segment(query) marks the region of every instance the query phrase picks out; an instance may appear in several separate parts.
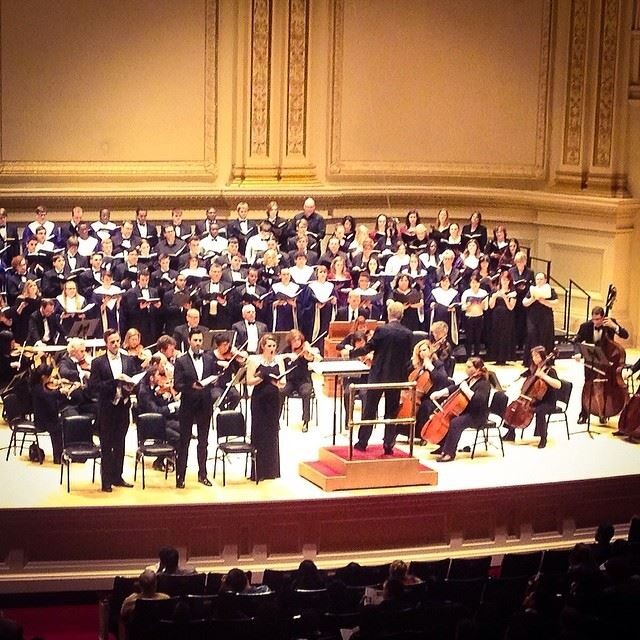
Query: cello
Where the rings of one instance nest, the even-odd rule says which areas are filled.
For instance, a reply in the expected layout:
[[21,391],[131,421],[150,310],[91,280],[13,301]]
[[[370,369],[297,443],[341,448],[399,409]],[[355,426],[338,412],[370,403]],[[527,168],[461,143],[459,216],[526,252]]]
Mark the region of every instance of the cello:
[[546,382],[536,375],[537,370],[546,369],[557,356],[557,350],[553,350],[536,369],[535,372],[529,374],[522,386],[519,396],[508,405],[505,411],[504,418],[505,425],[514,428],[526,428],[531,422],[535,413],[535,403],[543,399],[548,387]]
[[[421,437],[428,442],[434,444],[440,443],[446,436],[449,430],[450,423],[453,418],[459,416],[465,411],[469,404],[470,400],[464,393],[460,387],[461,383],[447,398],[438,411],[434,412],[421,430]],[[463,381],[468,383],[483,373],[479,370],[473,375],[469,376]]]
[[[614,339],[608,337],[607,333],[603,329],[602,338],[599,345],[609,364],[601,369],[594,369],[595,375],[585,382],[582,394],[582,407],[585,412],[604,418],[616,415],[622,411],[629,398],[628,392],[621,373],[626,360],[626,353],[623,347],[616,343]],[[606,302],[605,316],[607,318],[617,296],[617,289],[610,283],[608,290]]]

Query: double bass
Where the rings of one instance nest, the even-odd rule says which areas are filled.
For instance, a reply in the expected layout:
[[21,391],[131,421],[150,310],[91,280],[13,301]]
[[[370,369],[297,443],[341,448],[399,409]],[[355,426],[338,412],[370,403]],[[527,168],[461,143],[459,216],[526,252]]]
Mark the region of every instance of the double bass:
[[536,369],[536,371],[528,375],[522,386],[519,396],[507,406],[504,416],[504,420],[505,424],[512,428],[526,428],[531,422],[535,413],[535,403],[543,399],[548,387],[546,382],[535,374],[537,371],[546,369],[557,356],[557,350],[553,350]]
[[[626,360],[626,353],[623,347],[607,336],[607,334],[603,329],[602,338],[599,345],[609,364],[602,368],[594,369],[594,375],[585,381],[582,394],[582,407],[584,411],[600,417],[609,417],[619,414],[627,402],[629,395],[621,373]],[[617,294],[616,288],[611,284],[608,290],[606,304],[605,317],[607,317],[615,301]]]

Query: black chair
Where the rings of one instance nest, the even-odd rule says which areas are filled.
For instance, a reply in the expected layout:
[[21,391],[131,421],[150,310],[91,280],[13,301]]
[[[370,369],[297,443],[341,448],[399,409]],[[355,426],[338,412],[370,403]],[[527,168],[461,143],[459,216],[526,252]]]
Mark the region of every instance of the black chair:
[[156,640],[159,636],[159,625],[161,620],[172,620],[180,598],[173,598],[158,600],[141,598],[136,600],[131,620],[129,624],[127,636],[128,640]]
[[544,574],[562,574],[567,571],[569,564],[569,559],[572,549],[549,549],[544,552],[540,568],[540,572]]
[[159,620],[156,625],[157,636],[154,640],[207,640],[212,637],[210,629],[212,623],[207,619],[197,619],[179,620]]
[[[219,457],[222,463],[223,481],[223,486],[226,486],[226,456],[231,455],[245,455],[245,477],[248,472],[248,462],[250,457],[255,467],[256,461],[256,448],[247,440],[246,427],[244,416],[240,411],[222,411],[216,416],[217,444],[214,460],[214,464],[213,477],[216,478],[216,468]],[[256,485],[258,482],[258,478],[256,474]]]
[[448,573],[451,560],[447,558],[445,559],[430,561],[411,561],[409,567],[409,573],[425,581],[444,580]]
[[[318,427],[318,400],[313,386],[310,398],[311,406],[311,419],[315,419],[315,423]],[[283,410],[284,415],[284,419],[288,424],[289,414],[289,399],[300,399],[299,393],[295,390],[289,394],[284,397]]]
[[208,594],[203,595],[197,594],[188,594],[182,599],[187,606],[189,613],[189,618],[192,620],[209,620],[215,617],[217,611],[218,595]]
[[[142,474],[142,488],[145,489],[145,470],[144,461],[146,456],[157,458],[165,458],[173,463],[173,468],[176,469],[176,448],[166,440],[166,424],[164,416],[158,413],[142,413],[137,416],[135,420],[136,424],[138,441],[138,447],[136,454],[134,472],[134,483],[137,477],[138,464],[141,462]],[[168,477],[169,469],[168,463],[165,467],[165,481]]]
[[326,588],[318,589],[295,589],[291,591],[287,600],[288,609],[297,612],[308,610],[313,610],[320,613],[326,612],[329,604],[328,593]]
[[207,573],[177,574],[171,574],[159,573],[157,576],[157,591],[165,593],[171,596],[204,595],[205,591],[205,584]]
[[464,606],[472,613],[479,607],[487,578],[483,577],[478,577],[467,579],[446,579],[442,585],[443,589],[444,600],[460,604]]
[[290,586],[297,573],[297,570],[278,570],[266,568],[263,573],[262,584],[266,585],[273,591],[280,592]]
[[108,625],[109,631],[117,637],[119,629],[120,613],[123,602],[125,598],[136,591],[138,578],[119,576],[115,576],[111,592],[108,599],[109,604],[108,617]]
[[262,617],[272,611],[277,611],[278,597],[278,593],[271,591],[266,592],[248,592],[244,593],[224,592],[221,593],[218,601],[220,611],[229,611],[238,612],[250,618]]
[[210,595],[216,595],[219,593],[222,583],[225,574],[217,572],[208,572],[205,585],[205,594]]
[[209,639],[240,640],[257,640],[261,637],[261,626],[255,618],[251,617],[249,618],[227,619],[215,619],[208,623],[210,632],[208,636]]
[[567,411],[573,387],[573,383],[566,380],[560,380],[561,384],[560,388],[556,393],[556,404],[552,411],[546,416],[547,429],[551,421],[555,422],[564,421],[567,437],[569,441],[570,435],[568,424]]
[[510,578],[529,577],[538,572],[543,556],[543,551],[535,551],[528,553],[508,553],[504,555],[501,565],[500,574],[500,578]]
[[477,443],[479,434],[482,433],[484,441],[485,451],[488,451],[489,433],[490,429],[496,429],[503,458],[504,456],[504,448],[502,439],[502,435],[500,430],[504,423],[504,415],[508,402],[508,398],[505,392],[497,391],[494,393],[489,406],[489,416],[483,425],[476,429],[473,447],[470,458],[474,458]]
[[452,558],[447,577],[450,580],[464,580],[480,578],[487,578],[491,563],[491,556],[485,556],[476,558]]
[[63,449],[61,456],[60,484],[62,484],[65,466],[67,471],[67,491],[70,492],[70,465],[74,462],[84,463],[88,460],[93,460],[92,483],[95,482],[96,463],[101,457],[101,448],[94,443],[92,429],[93,420],[90,416],[77,415],[73,416],[67,416],[62,419],[62,427]]
[[381,584],[388,578],[390,563],[378,565],[363,566],[353,563],[336,570],[335,577],[343,581],[347,586],[358,587],[372,586]]
[[[19,455],[22,455],[25,443],[29,437],[29,442],[33,442],[40,448],[38,434],[40,432],[33,421],[27,418],[28,409],[16,394],[11,393],[3,397],[4,407],[3,412],[5,419],[9,426],[11,431],[11,436],[7,451],[6,460],[8,461],[10,452],[13,446],[14,454],[16,456],[18,436],[22,435]],[[41,459],[40,464],[44,461]]]

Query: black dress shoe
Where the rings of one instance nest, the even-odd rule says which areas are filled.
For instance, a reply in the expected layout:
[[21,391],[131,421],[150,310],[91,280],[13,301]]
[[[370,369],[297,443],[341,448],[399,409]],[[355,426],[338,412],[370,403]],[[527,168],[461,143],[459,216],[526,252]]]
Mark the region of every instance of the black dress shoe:
[[101,489],[102,492],[112,493],[112,487],[109,485],[103,485]]
[[620,437],[626,435],[625,432],[618,430],[614,432],[611,434],[614,436]]
[[441,446],[430,452],[429,451],[429,455],[439,455],[443,454],[443,447]]
[[547,440],[543,438],[544,439],[541,439],[538,445],[538,448],[541,449],[545,448],[547,443]]
[[305,422],[302,427],[302,432],[304,433],[308,432],[308,424],[309,423]]
[[603,425],[607,424],[608,420],[606,417],[602,416],[599,417],[599,422],[602,426]]
[[586,424],[587,420],[587,416],[580,414],[577,420],[577,424]]
[[153,462],[152,467],[155,470],[160,471],[164,471],[165,469],[164,461],[160,459],[158,459]]
[[183,489],[185,488],[185,484],[184,480],[177,480],[176,483],[176,488],[179,489]]
[[208,476],[199,476],[198,481],[200,483],[204,485],[205,486],[210,487],[213,485],[212,484],[207,477]]
[[511,429],[509,430],[508,430],[507,434],[502,437],[502,440],[505,441],[510,442],[515,441],[515,431]]
[[125,481],[121,478],[115,482],[112,482],[113,486],[127,488],[133,488],[134,485]]
[[384,455],[388,455],[392,456],[394,455],[394,451],[393,447],[384,447]]
[[359,451],[363,451],[362,452],[366,451],[367,447],[367,445],[363,443],[359,442],[357,442],[357,443],[353,445],[353,448]]

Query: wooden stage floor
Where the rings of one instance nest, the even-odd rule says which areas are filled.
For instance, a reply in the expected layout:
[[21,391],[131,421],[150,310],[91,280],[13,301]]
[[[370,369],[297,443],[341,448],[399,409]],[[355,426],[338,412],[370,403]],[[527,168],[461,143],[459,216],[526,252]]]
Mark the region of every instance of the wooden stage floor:
[[[282,478],[254,484],[244,478],[244,458],[238,457],[227,463],[227,487],[223,487],[219,468],[212,488],[196,483],[194,440],[185,490],[175,490],[173,475],[165,482],[164,475],[148,467],[145,491],[138,482],[134,489],[115,488],[112,494],[101,493],[99,479],[91,485],[91,463],[72,466],[70,495],[59,483],[59,467],[52,465],[49,438],[43,437],[47,461],[41,466],[29,462],[26,455],[0,460],[0,526],[4,533],[0,549],[0,590],[7,591],[7,580],[55,570],[57,563],[86,568],[96,575],[102,568],[113,575],[113,567],[141,566],[137,560],[152,558],[159,547],[168,543],[180,547],[199,566],[291,562],[304,556],[330,561],[345,554],[384,554],[389,549],[411,549],[422,555],[449,554],[457,549],[472,555],[486,547],[564,543],[606,519],[622,526],[640,507],[640,448],[614,436],[616,417],[606,426],[592,425],[593,437],[583,432],[567,439],[563,423],[551,424],[547,449],[539,450],[531,427],[514,443],[505,443],[505,457],[497,447],[479,445],[473,461],[468,453],[459,453],[454,462],[439,465],[429,453],[434,447],[414,447],[414,454],[440,475],[436,486],[325,492],[298,475],[298,461],[316,459],[318,449],[331,443],[333,400],[320,394],[321,384],[315,384],[319,402],[319,426],[312,422],[308,433],[301,433],[300,401],[290,401],[290,424],[282,424],[280,438]],[[584,430],[577,422],[582,384],[582,366],[572,360],[560,360],[555,364],[560,377],[575,383],[568,414],[571,432]],[[136,430],[129,430],[124,478],[132,481]],[[515,380],[521,369],[519,365],[493,368],[504,387]],[[465,431],[459,447],[472,446],[474,432]],[[0,428],[0,443],[6,446],[10,433],[4,424]],[[211,434],[209,453],[212,457],[216,440]],[[338,444],[348,442],[345,433],[338,435]],[[371,440],[382,439],[379,427]],[[408,449],[400,436],[398,447]]]

